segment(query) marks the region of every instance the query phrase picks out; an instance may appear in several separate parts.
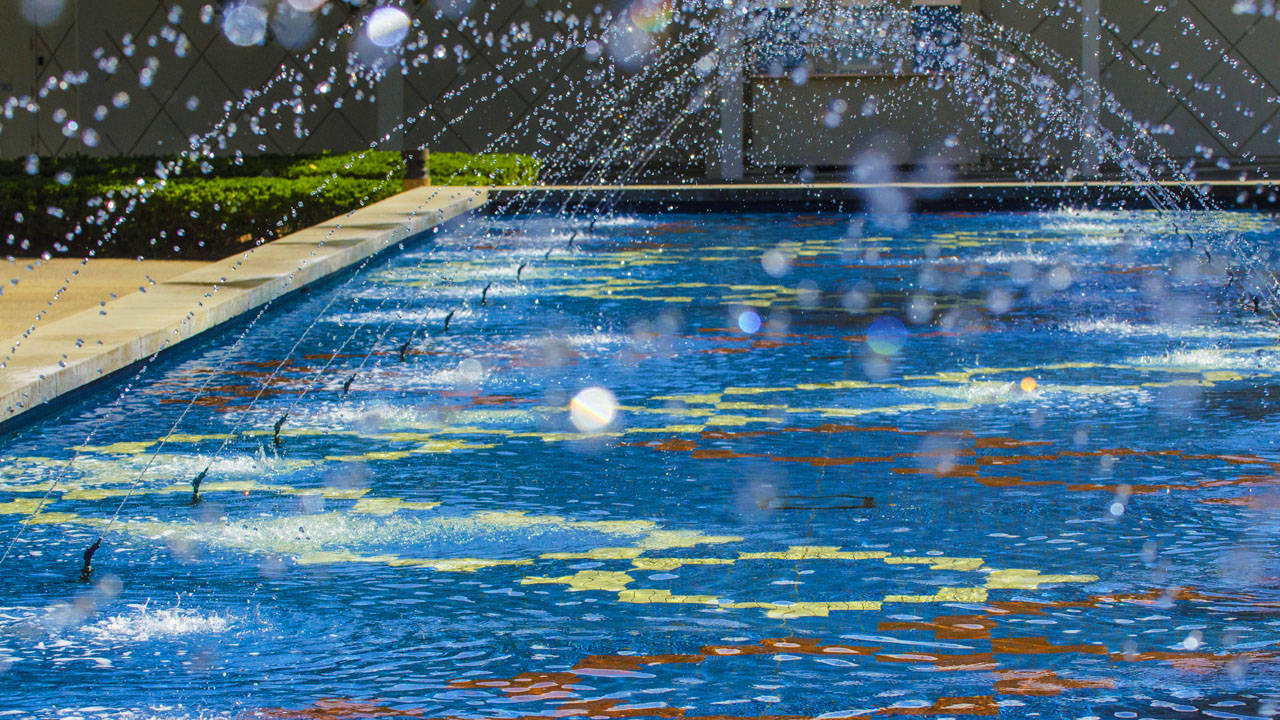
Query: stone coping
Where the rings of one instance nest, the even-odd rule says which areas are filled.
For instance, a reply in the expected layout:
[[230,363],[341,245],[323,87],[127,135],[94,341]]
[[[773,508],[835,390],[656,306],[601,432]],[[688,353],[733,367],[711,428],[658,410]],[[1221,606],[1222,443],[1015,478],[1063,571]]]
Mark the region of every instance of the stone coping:
[[575,184],[520,186],[494,186],[488,189],[499,192],[528,191],[557,192],[595,192],[606,191],[647,192],[732,191],[736,192],[773,191],[859,190],[886,188],[954,190],[969,190],[989,188],[1010,189],[1101,188],[1119,189],[1149,187],[1180,188],[1199,186],[1242,189],[1275,188],[1280,187],[1280,178],[1235,180],[1227,179],[1208,179],[1189,182],[1169,180],[1157,180],[1141,183],[1125,180],[1099,178],[1067,181],[1029,181],[990,179],[960,180],[948,182],[903,182],[869,183],[834,182],[778,183],[745,181],[736,183],[638,184]]
[[[913,212],[988,211],[1040,211],[1062,207],[1150,209],[1154,206],[1153,189],[1191,208],[1203,200],[1223,209],[1275,209],[1280,207],[1280,180],[1258,179],[1208,179],[1187,183],[1165,180],[1140,183],[1107,178],[1028,182],[993,177],[941,182],[854,183],[840,182],[779,183],[747,181],[734,183],[550,185],[536,186],[499,186],[490,188],[490,202],[484,211],[504,215],[508,204],[517,204],[522,210],[545,209],[547,203],[598,202],[607,211],[644,212],[681,211],[853,211],[861,209],[869,197],[880,191],[899,191],[910,199]],[[522,196],[533,196],[534,204],[511,202]],[[581,204],[573,208],[576,213],[592,210],[595,206]]]
[[401,241],[484,205],[489,195],[484,188],[434,186],[413,189],[247,251],[161,281],[98,307],[40,324],[10,352],[19,338],[3,344],[8,358],[0,372],[0,425],[69,392],[76,390],[237,317],[268,302],[338,272]]
[[33,326],[53,321],[84,310],[93,309],[120,296],[202,267],[212,261],[109,258],[90,258],[58,257],[47,259],[32,257],[14,257],[8,262],[0,261],[0,279],[4,284],[0,299],[0,357],[6,355],[14,344]]

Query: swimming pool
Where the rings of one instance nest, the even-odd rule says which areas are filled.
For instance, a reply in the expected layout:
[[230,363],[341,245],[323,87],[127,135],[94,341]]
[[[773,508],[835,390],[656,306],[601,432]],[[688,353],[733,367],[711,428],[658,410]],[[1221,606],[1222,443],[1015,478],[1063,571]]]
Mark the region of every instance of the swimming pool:
[[[753,717],[940,716],[1261,717],[1275,707],[1280,598],[1276,327],[1227,286],[1224,262],[1187,248],[1183,233],[1236,233],[1265,245],[1280,235],[1273,216],[1247,213],[1179,215],[1176,233],[1154,212],[920,214],[907,228],[885,229],[861,216],[828,213],[618,215],[592,224],[542,216],[480,216],[161,358],[135,380],[109,384],[3,439],[0,496],[4,544],[23,531],[0,570],[0,705],[12,715],[178,717]],[[82,551],[102,533],[91,584],[76,583]],[[190,483],[206,469],[195,504]]]

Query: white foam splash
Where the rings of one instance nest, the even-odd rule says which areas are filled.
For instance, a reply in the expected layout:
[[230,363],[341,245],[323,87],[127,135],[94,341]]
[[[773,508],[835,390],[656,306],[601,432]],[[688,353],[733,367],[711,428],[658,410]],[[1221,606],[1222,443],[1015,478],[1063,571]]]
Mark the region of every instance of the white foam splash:
[[1002,250],[994,253],[979,255],[969,259],[963,259],[967,263],[974,263],[986,265],[1008,265],[1017,263],[1050,264],[1057,260],[1043,253],[1031,251],[1016,251]]
[[[132,485],[137,482],[141,472],[146,467],[145,482],[139,487],[150,488],[170,485],[176,482],[187,482],[208,466],[211,475],[222,480],[236,480],[257,479],[264,475],[290,472],[305,465],[305,461],[241,453],[228,454],[211,461],[208,456],[196,453],[184,454],[162,452],[150,463],[155,448],[153,444],[137,455],[83,454],[77,460],[71,477],[63,477],[66,465],[65,460],[53,458],[26,458],[26,463],[10,472],[0,471],[0,478],[16,487],[42,488],[53,478],[60,478],[60,490],[87,488],[106,488]],[[176,449],[184,446],[176,442],[166,445],[167,449]]]
[[226,616],[215,614],[202,614],[194,610],[177,607],[153,610],[145,605],[131,605],[133,612],[111,616],[97,622],[83,626],[81,630],[100,643],[145,642],[156,639],[171,639],[195,636],[202,637],[224,634],[233,624]]
[[1157,355],[1148,355],[1129,360],[1132,364],[1144,367],[1198,370],[1249,370],[1272,371],[1276,366],[1277,356],[1275,352],[1267,352],[1231,350],[1215,346],[1213,347],[1172,351]]
[[990,381],[974,381],[955,385],[941,386],[923,386],[910,388],[913,392],[926,393],[932,396],[962,402],[969,405],[990,405],[1047,400],[1060,401],[1068,397],[1073,404],[1108,398],[1106,402],[1115,403],[1145,392],[1142,388],[1130,385],[1039,384],[1029,392],[1022,389],[1019,382],[994,380]]
[[997,404],[1032,399],[1035,395],[1022,392],[1016,382],[992,381],[976,381],[952,386],[928,386],[911,388],[913,391],[927,393],[932,396],[962,401],[973,404]]
[[508,557],[536,554],[550,541],[585,550],[600,544],[634,541],[650,529],[643,526],[580,527],[553,517],[543,518],[503,513],[493,513],[464,516],[413,513],[384,516],[330,512],[269,518],[255,518],[233,523],[150,522],[132,525],[129,529],[168,540],[263,554],[309,558],[325,556],[326,561],[346,553],[424,552],[431,556],[453,557],[481,553],[483,557]]
[[1269,338],[1274,334],[1262,328],[1245,327],[1231,328],[1218,326],[1166,323],[1141,323],[1110,317],[1105,317],[1070,322],[1058,327],[1074,334],[1101,334],[1125,337],[1207,338],[1221,337],[1228,338]]
[[525,338],[513,341],[505,346],[512,350],[542,349],[555,344],[566,345],[575,350],[586,350],[615,348],[621,345],[627,345],[636,343],[635,338],[629,335],[603,332],[593,332],[589,333],[579,333],[560,336],[549,336]]
[[[296,414],[296,424],[300,426],[315,426],[332,429],[355,429],[367,432],[389,429],[423,429],[440,427],[441,421],[439,412],[433,409],[413,406],[400,406],[378,401],[363,405],[344,404],[340,405],[325,405],[317,404],[313,407],[300,409]],[[371,383],[377,383],[376,377]]]
[[[145,709],[109,708],[101,706],[88,706],[76,708],[51,708],[49,716],[63,719],[80,718],[96,720],[227,720],[237,716],[227,712],[202,710],[193,712],[186,712],[182,705],[168,706],[161,705]],[[0,711],[0,719],[8,716],[27,717],[26,713],[15,711],[8,714]]]
[[1060,328],[1074,334],[1102,334],[1123,336],[1128,337],[1138,335],[1157,335],[1161,334],[1154,325],[1141,325],[1128,321],[1112,318],[1094,318],[1089,320],[1071,321]]
[[417,325],[433,321],[441,321],[453,312],[453,322],[472,317],[474,313],[468,309],[427,308],[425,309],[409,309],[383,310],[340,314],[324,318],[324,322],[346,325],[355,325],[399,323]]

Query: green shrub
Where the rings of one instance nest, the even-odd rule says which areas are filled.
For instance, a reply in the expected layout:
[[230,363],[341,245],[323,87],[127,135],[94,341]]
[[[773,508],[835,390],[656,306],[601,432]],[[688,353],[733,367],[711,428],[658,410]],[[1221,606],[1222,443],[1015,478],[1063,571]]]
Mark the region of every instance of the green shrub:
[[[361,153],[220,158],[184,163],[183,172],[158,187],[156,165],[173,159],[153,157],[107,158],[76,156],[41,160],[38,174],[27,175],[25,160],[0,161],[0,233],[7,254],[36,254],[47,251],[55,255],[82,256],[90,252],[100,256],[218,258],[330,218],[400,192],[405,165],[399,152],[369,151]],[[431,183],[445,185],[528,184],[537,180],[538,160],[518,155],[474,156],[460,153],[439,153],[430,155]],[[72,172],[72,180],[64,185],[55,178],[62,171]],[[111,241],[101,242],[111,227],[115,229]]]
[[530,156],[514,154],[498,154],[476,155],[464,153],[433,153],[428,157],[428,169],[432,184],[452,186],[465,185],[530,185],[536,183],[540,174],[541,164],[538,159]]
[[[383,182],[361,178],[325,178],[313,176],[296,178],[251,177],[174,179],[144,197],[137,186],[106,179],[100,181],[86,179],[63,186],[55,182],[0,180],[0,194],[4,207],[0,211],[0,233],[31,241],[31,248],[13,247],[12,253],[49,250],[56,254],[81,255],[91,252],[105,256],[196,257],[222,257],[255,244],[257,238],[270,238],[319,222],[399,192],[400,181]],[[115,229],[112,239],[99,246],[111,227]]]
[[[404,165],[400,153],[387,151],[366,151],[340,154],[323,153],[315,155],[274,155],[206,158],[194,161],[184,159],[178,177],[297,177],[337,175],[347,177],[399,179],[403,177]],[[59,172],[70,171],[74,179],[110,177],[130,181],[140,177],[150,180],[156,179],[158,166],[175,161],[176,157],[142,156],[118,157],[93,157],[81,155],[71,155],[55,158],[40,158],[37,176],[52,180]],[[0,178],[28,178],[25,159],[0,161]]]
[[388,178],[398,181],[404,177],[405,167],[401,154],[397,152],[379,151],[367,151],[362,157],[358,152],[340,155],[326,155],[290,158],[275,174],[281,177],[326,177],[331,176],[364,178],[381,180]]

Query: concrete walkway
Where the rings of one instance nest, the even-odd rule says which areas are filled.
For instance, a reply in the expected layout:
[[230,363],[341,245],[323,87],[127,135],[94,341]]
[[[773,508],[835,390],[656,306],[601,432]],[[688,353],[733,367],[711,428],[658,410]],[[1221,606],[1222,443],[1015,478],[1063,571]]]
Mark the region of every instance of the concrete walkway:
[[[107,279],[102,293],[87,284],[70,305],[77,311],[44,318],[26,339],[12,338],[0,347],[7,357],[0,371],[0,423],[230,320],[269,301],[342,270],[402,240],[485,204],[489,195],[484,188],[426,187],[409,191],[218,262],[198,263],[167,273],[151,263],[133,263],[154,281],[137,279],[136,271]],[[31,325],[36,312],[22,295],[12,296],[8,290],[0,299],[0,313],[19,334]],[[40,306],[49,301],[68,275],[50,267],[52,283],[37,283],[26,277],[28,295],[45,291]],[[113,292],[121,296],[98,307],[102,295]],[[26,272],[25,264],[15,272]]]
[[3,293],[0,297],[0,352],[6,354],[29,328],[50,322],[92,308],[100,308],[101,304],[207,265],[208,261],[135,260],[110,258],[93,258],[86,262],[82,259],[58,258],[47,260],[36,258],[17,258],[11,263],[0,261],[0,279],[3,283]]

